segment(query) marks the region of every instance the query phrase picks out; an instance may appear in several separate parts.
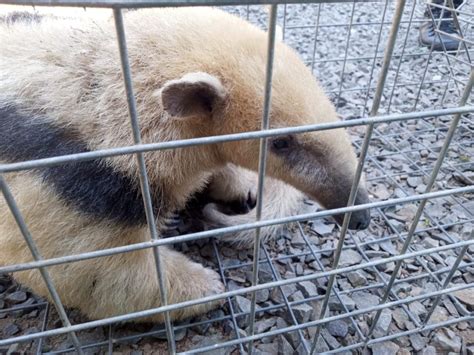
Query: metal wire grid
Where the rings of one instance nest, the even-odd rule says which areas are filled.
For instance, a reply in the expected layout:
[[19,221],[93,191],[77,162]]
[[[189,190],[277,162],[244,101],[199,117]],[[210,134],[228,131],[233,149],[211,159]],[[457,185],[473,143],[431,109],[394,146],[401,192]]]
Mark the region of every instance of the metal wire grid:
[[[357,24],[353,22],[355,2],[351,5],[350,22],[346,24],[335,24],[349,27],[344,57],[331,60],[343,62],[338,89],[332,90],[336,95],[336,104],[340,103],[342,95],[347,92],[365,93],[365,103],[360,116],[365,117],[373,90],[375,97],[371,106],[371,118],[358,119],[341,123],[282,129],[225,136],[144,145],[140,144],[129,65],[120,7],[130,5],[125,2],[76,2],[60,1],[58,5],[113,6],[132,125],[135,135],[135,146],[13,164],[0,165],[0,173],[119,154],[136,153],[141,170],[141,180],[147,211],[151,211],[144,164],[140,164],[140,154],[149,150],[164,149],[241,139],[261,138],[261,163],[265,162],[265,138],[278,134],[325,129],[342,126],[369,125],[365,137],[354,142],[361,152],[358,177],[353,185],[353,198],[365,160],[380,173],[367,181],[387,180],[403,192],[404,197],[352,207],[329,211],[323,211],[271,221],[263,221],[241,226],[159,240],[153,225],[149,225],[152,242],[61,258],[46,260],[37,255],[34,262],[0,268],[2,273],[41,267],[50,290],[54,293],[54,287],[47,276],[46,267],[53,265],[123,252],[209,237],[218,237],[226,232],[260,227],[272,223],[297,222],[298,230],[305,242],[303,250],[286,256],[272,255],[265,245],[256,244],[253,263],[225,266],[216,239],[212,243],[219,271],[225,283],[227,273],[237,268],[250,267],[253,271],[253,286],[230,291],[200,300],[165,306],[156,309],[70,326],[65,312],[63,316],[64,328],[46,330],[49,309],[46,304],[34,305],[30,307],[45,307],[42,332],[0,341],[0,346],[25,341],[40,340],[37,349],[41,353],[41,339],[46,336],[70,333],[75,348],[57,351],[58,353],[101,346],[107,346],[111,352],[114,344],[133,337],[115,338],[111,327],[108,341],[84,345],[80,344],[74,332],[167,311],[223,297],[227,298],[230,314],[200,322],[173,326],[167,320],[165,329],[147,333],[154,334],[166,331],[170,353],[176,350],[173,331],[201,324],[230,320],[234,327],[233,339],[220,344],[189,351],[195,353],[234,345],[242,351],[253,351],[248,342],[292,331],[296,332],[305,352],[319,350],[316,346],[322,325],[336,319],[349,318],[359,340],[340,349],[329,349],[329,353],[359,348],[383,341],[472,319],[472,315],[454,297],[449,296],[461,315],[456,318],[428,325],[430,313],[425,319],[419,321],[406,305],[413,301],[434,298],[434,306],[438,303],[441,296],[460,289],[471,288],[473,284],[449,286],[449,283],[456,270],[463,270],[473,265],[472,257],[467,251],[473,244],[473,240],[457,241],[448,230],[454,226],[472,223],[474,216],[452,223],[441,223],[423,208],[429,199],[449,197],[463,209],[463,196],[469,196],[474,190],[472,186],[430,192],[437,177],[462,114],[473,112],[469,95],[474,81],[474,73],[468,45],[473,44],[463,35],[464,48],[450,54],[441,54],[449,69],[448,78],[434,81],[425,80],[433,57],[439,55],[430,50],[421,81],[414,83],[400,83],[398,77],[404,58],[411,55],[404,52],[415,9],[413,4],[409,21],[401,21],[405,5],[403,0],[398,2],[393,22],[386,21],[388,3],[386,1],[380,22],[370,24],[380,27],[374,55],[365,57],[350,57],[348,48],[351,30]],[[453,109],[375,116],[383,101],[383,94],[392,59],[399,59],[387,109],[382,112],[389,114],[396,89],[411,85],[419,87],[412,109],[416,110],[423,87],[446,84],[440,107],[446,107],[447,92],[454,86],[462,100]],[[255,334],[251,326],[250,333],[243,336],[238,332],[237,320],[249,314],[235,312],[232,297],[254,291],[250,316],[251,321],[260,315],[278,309],[288,309],[294,324],[282,329],[275,329],[263,334]],[[401,306],[417,328],[372,339],[373,326],[367,332],[358,325],[357,316],[375,313],[376,319],[383,309]],[[300,221],[340,213],[347,212],[338,245],[331,248],[315,248]],[[346,240],[348,213],[370,206],[385,221],[392,232],[389,236],[376,240],[364,241],[350,231]],[[425,193],[416,196],[397,180],[403,173],[387,175],[377,160],[392,155],[401,156],[414,167],[414,172],[429,177]],[[400,232],[387,217],[386,208],[397,204],[421,201],[409,232]],[[328,281],[326,295],[315,295],[302,300],[292,301],[286,295],[283,286],[307,280],[320,279]],[[352,60],[367,60],[372,62],[368,84],[360,88],[344,89],[344,73],[346,65]],[[380,305],[350,312],[340,299],[342,295],[377,288],[383,295]],[[278,262],[309,256],[315,259],[317,273],[284,279],[276,266]],[[391,138],[405,135],[415,140],[425,149],[438,156],[434,171],[412,158],[413,151],[400,149]],[[357,269],[374,270],[377,282],[348,290],[338,290],[336,276]],[[419,279],[432,279],[438,286],[438,290],[414,297],[400,298],[394,291],[393,286]],[[323,301],[321,318],[299,325],[292,309],[299,304],[318,300]],[[399,240],[403,245],[400,254],[374,261],[364,248],[371,245],[380,244],[388,240]],[[403,125],[409,121],[423,122],[426,134],[437,134],[444,142],[440,152],[425,143]],[[271,14],[265,102],[266,111],[263,129],[268,116],[270,94],[272,51],[275,29],[276,7],[272,6]],[[282,304],[255,308],[255,291],[277,287],[283,296]],[[416,244],[410,243],[423,233],[437,230],[444,236],[445,245],[425,250],[416,250]],[[454,263],[441,269],[434,269],[424,260],[448,250],[460,250]],[[363,256],[365,262],[354,267],[338,268],[338,259],[342,250],[355,249]],[[3,192],[16,216],[25,237],[34,247],[31,237],[4,180],[0,178]],[[399,279],[398,271],[407,259],[414,259],[422,266],[423,272]],[[378,139],[394,150],[390,153],[376,154],[369,152],[370,139]],[[340,314],[327,317],[324,309],[333,294],[342,306]],[[258,285],[258,268],[261,264],[270,267],[271,281]],[[312,66],[325,62],[315,59],[318,29],[330,25],[320,24],[321,2],[317,16]],[[464,163],[448,161],[442,167],[468,179],[461,170]],[[389,135],[374,129],[378,124],[394,122],[398,131]],[[407,23],[406,37],[398,55],[396,45],[397,31]],[[384,56],[380,54],[383,27],[392,24]],[[330,269],[320,261],[321,253],[333,252],[334,262]],[[376,267],[387,263],[397,263],[391,276],[380,272]],[[472,136],[472,120],[464,117],[462,126]],[[429,227],[415,229],[422,215],[430,222]],[[158,2],[134,2],[134,6],[160,6],[165,3]],[[307,339],[306,329],[315,326],[312,344]],[[464,66],[465,72],[454,72],[452,61]],[[264,165],[260,164],[259,187],[263,186]],[[437,118],[451,114],[455,117],[447,123]],[[376,64],[382,58],[383,62],[381,73],[376,71]],[[172,5],[196,5],[201,2],[180,2]],[[454,143],[457,148],[471,154],[463,145]],[[61,314],[63,308],[58,298],[55,304]],[[160,275],[161,268],[157,259],[157,274]],[[19,310],[14,308],[0,311],[5,312]],[[34,1],[38,6],[47,2]],[[258,200],[261,207],[262,197],[260,193]],[[284,31],[297,28],[285,27]]]

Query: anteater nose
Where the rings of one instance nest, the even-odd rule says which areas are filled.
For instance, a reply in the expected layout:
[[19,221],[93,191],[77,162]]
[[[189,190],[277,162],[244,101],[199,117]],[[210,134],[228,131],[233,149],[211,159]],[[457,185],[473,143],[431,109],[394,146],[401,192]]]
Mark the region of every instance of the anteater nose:
[[360,230],[365,229],[369,226],[370,222],[370,210],[365,210],[361,211],[355,212],[351,215],[351,219],[349,225],[349,229],[356,230]]

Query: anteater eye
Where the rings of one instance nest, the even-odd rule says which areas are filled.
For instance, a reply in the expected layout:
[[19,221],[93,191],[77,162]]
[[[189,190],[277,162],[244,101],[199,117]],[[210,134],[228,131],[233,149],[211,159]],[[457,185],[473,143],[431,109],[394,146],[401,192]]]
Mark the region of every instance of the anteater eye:
[[279,138],[275,138],[272,142],[272,148],[276,151],[284,151],[289,149],[291,144],[291,137],[277,137]]

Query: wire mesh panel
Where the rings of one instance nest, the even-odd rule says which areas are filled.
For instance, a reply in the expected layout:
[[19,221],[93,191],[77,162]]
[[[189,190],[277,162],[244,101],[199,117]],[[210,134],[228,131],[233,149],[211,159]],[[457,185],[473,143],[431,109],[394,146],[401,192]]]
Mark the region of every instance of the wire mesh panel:
[[[53,5],[112,7],[114,17],[134,145],[0,165],[0,185],[4,198],[33,254],[33,262],[0,266],[0,352],[73,353],[205,353],[228,354],[247,353],[268,354],[347,353],[401,354],[414,353],[473,353],[472,323],[474,274],[473,254],[474,189],[473,138],[474,30],[474,3],[457,6],[451,0],[427,5],[423,2],[401,0],[394,2],[325,1],[263,5],[256,1],[222,1],[216,4],[270,32],[268,38],[261,131],[144,144],[141,140],[138,115],[127,48],[127,27],[123,20],[121,7],[213,5],[205,1],[137,2],[105,1],[59,1]],[[43,260],[28,229],[28,216],[23,216],[4,177],[13,172],[125,154],[136,159],[150,236],[150,241]],[[247,224],[204,231],[197,229],[192,219],[184,212],[169,238],[160,238],[156,225],[144,155],[153,150],[171,150],[244,139],[260,139],[256,220]],[[169,245],[218,272],[226,291],[202,298],[102,319],[87,319],[76,310],[65,310],[48,270],[64,263],[72,263],[153,248],[155,267],[162,299],[166,299],[167,286],[163,282],[164,267],[158,250]],[[267,221],[263,217],[267,139],[279,135],[328,130],[346,126],[360,158],[347,207],[327,210],[306,198],[298,214]],[[296,50],[322,85],[342,118],[340,122],[270,129],[274,46],[281,39]],[[15,273],[38,268],[54,303],[50,304],[14,282]],[[456,51],[419,46],[418,28],[431,21],[435,37],[446,36],[459,42]],[[170,321],[170,311],[222,299],[222,306],[202,316],[179,322]],[[254,248],[238,248],[222,240],[226,234],[255,229]],[[367,208],[372,210],[371,224],[366,231],[349,231],[350,214]],[[357,189],[363,176],[372,199],[369,204],[355,205]],[[133,324],[134,320],[162,313],[164,324]],[[281,224],[285,227],[270,238],[263,235],[266,225]],[[43,1],[5,1],[1,3],[29,5],[52,5]],[[329,216],[342,213],[346,214],[340,227]],[[454,34],[445,31],[448,20],[455,29]]]

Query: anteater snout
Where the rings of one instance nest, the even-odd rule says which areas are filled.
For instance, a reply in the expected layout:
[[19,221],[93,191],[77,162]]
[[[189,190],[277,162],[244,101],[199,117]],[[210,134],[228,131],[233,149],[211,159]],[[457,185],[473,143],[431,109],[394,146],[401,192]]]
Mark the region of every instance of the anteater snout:
[[[358,211],[352,213],[348,228],[352,230],[360,230],[365,229],[370,225],[371,216],[370,209],[366,209]],[[369,202],[368,194],[365,189],[359,188],[359,191],[355,201],[355,205],[365,204]],[[334,218],[339,225],[343,225],[344,214],[339,215],[335,215]],[[346,205],[346,203],[343,204]]]
[[[349,229],[356,230],[360,230],[365,229],[370,225],[371,216],[370,209],[366,209],[351,213],[351,218],[349,224]],[[355,201],[355,205],[367,204],[369,201],[367,190],[359,188],[358,194]]]

